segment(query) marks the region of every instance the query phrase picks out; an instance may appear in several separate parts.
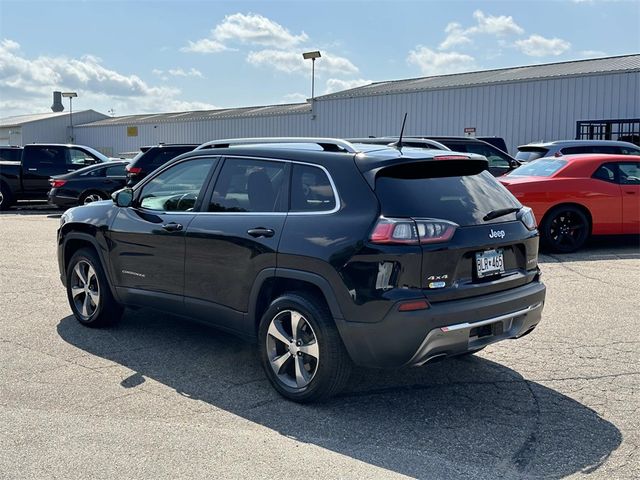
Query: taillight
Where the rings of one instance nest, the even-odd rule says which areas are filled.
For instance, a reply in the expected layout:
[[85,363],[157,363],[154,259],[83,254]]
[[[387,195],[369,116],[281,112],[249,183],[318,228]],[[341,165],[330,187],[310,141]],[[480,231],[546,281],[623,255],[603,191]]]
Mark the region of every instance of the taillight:
[[520,212],[520,219],[525,226],[529,230],[535,230],[537,226],[537,222],[536,221],[535,216],[531,208],[527,207],[523,207]]
[[432,219],[405,219],[380,217],[373,230],[370,236],[370,242],[378,244],[424,244],[445,242],[451,239],[456,229],[457,225],[449,221]]
[[127,172],[133,174],[137,174],[141,173],[142,169],[141,167],[132,167],[128,165],[126,168]]
[[423,220],[417,219],[416,222],[421,244],[445,242],[451,239],[457,227],[456,224],[448,221],[440,220]]
[[52,188],[57,188],[61,187],[66,184],[67,181],[66,180],[54,179],[50,179],[49,182]]

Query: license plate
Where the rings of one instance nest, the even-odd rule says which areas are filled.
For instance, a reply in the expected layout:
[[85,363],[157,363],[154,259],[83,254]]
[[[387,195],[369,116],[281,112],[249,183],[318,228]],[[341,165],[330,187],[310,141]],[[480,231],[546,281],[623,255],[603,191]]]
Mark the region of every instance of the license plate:
[[492,249],[476,253],[476,260],[477,274],[479,278],[500,274],[504,272],[504,258],[502,249]]

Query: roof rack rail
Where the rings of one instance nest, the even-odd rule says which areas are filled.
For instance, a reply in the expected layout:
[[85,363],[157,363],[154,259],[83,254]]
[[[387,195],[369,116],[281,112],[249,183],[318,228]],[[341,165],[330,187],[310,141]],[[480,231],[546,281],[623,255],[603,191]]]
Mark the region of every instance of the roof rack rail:
[[197,147],[195,150],[200,150],[210,148],[226,148],[231,146],[240,145],[271,144],[317,144],[325,150],[334,152],[343,151],[350,153],[356,153],[360,152],[350,142],[340,139],[316,137],[263,137],[259,138],[245,138],[225,139],[206,142]]

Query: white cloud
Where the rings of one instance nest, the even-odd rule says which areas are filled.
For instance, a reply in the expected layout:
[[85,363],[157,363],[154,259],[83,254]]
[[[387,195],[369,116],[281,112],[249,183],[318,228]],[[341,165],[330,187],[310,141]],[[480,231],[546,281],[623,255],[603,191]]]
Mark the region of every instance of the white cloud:
[[461,24],[457,22],[450,22],[445,29],[445,33],[447,33],[445,40],[440,44],[439,49],[448,49],[458,45],[467,44],[472,42],[468,35],[466,30],[462,28]]
[[498,16],[486,15],[480,10],[477,10],[472,14],[477,23],[477,26],[471,28],[472,33],[482,33],[503,36],[511,34],[518,35],[524,33],[524,29],[515,22],[511,16],[506,16],[502,15]]
[[51,92],[55,90],[73,90],[78,92],[79,98],[73,103],[80,108],[106,109],[113,108],[121,114],[180,109],[185,107],[208,108],[214,106],[200,102],[189,102],[181,99],[181,91],[176,87],[151,85],[136,75],[127,75],[106,67],[100,58],[90,55],[74,58],[63,56],[41,56],[30,59],[21,52],[19,44],[12,40],[3,40],[0,44],[0,115],[4,115],[47,111],[51,104]]
[[583,57],[602,57],[607,56],[607,53],[603,51],[597,50],[584,50],[579,52],[579,54]]
[[218,53],[223,51],[230,50],[227,46],[215,40],[206,38],[195,41],[189,41],[187,46],[181,48],[180,50],[184,52],[203,53]]
[[515,42],[516,46],[525,54],[529,56],[539,57],[552,56],[558,56],[570,49],[571,45],[568,41],[558,38],[546,38],[536,34],[534,34],[525,39],[519,40]]
[[276,47],[281,47],[291,46],[307,41],[308,37],[306,33],[302,32],[298,35],[294,35],[281,25],[276,22],[258,14],[247,14],[237,13],[232,15],[226,16],[222,23],[216,26],[212,33],[214,38],[219,41],[237,41],[257,45]]
[[297,35],[293,34],[280,24],[262,15],[250,13],[248,14],[237,13],[226,16],[223,21],[214,27],[209,37],[193,41],[189,41],[187,46],[180,48],[183,52],[216,53],[230,49],[226,43],[237,43],[270,47],[285,48],[297,45],[308,40],[307,34],[303,32]]
[[407,60],[408,63],[418,66],[424,75],[432,75],[456,73],[472,70],[475,66],[475,60],[472,56],[455,52],[437,52],[432,50],[427,47],[419,45],[415,49],[410,51]]
[[356,79],[346,80],[334,78],[329,78],[326,83],[325,94],[333,93],[339,91],[346,90],[358,87],[364,85],[372,83],[372,80],[360,79]]
[[180,77],[193,77],[204,78],[202,72],[192,67],[188,71],[181,68],[169,69],[168,72],[169,75]]
[[[286,73],[294,73],[311,74],[311,67],[308,60],[304,60],[301,53],[297,52],[271,49],[250,52],[247,57],[247,62],[255,66],[267,66]],[[315,68],[317,74],[337,74],[348,75],[358,73],[358,68],[346,58],[323,52],[321,58],[317,60]]]
[[450,22],[444,30],[447,35],[445,39],[439,46],[442,51],[459,45],[471,43],[471,37],[475,35],[482,34],[493,35],[501,37],[509,35],[518,35],[524,33],[524,29],[517,24],[512,16],[498,15],[500,16],[487,15],[480,10],[476,10],[473,14],[476,24],[468,28],[464,28],[459,22]]

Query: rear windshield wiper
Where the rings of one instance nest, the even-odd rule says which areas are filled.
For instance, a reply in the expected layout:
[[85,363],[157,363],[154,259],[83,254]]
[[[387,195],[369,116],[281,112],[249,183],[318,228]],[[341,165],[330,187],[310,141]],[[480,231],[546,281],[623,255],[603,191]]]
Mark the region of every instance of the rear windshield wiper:
[[488,221],[497,218],[513,213],[520,211],[520,207],[510,207],[512,208],[507,208],[494,210],[486,214],[483,218],[484,221]]

